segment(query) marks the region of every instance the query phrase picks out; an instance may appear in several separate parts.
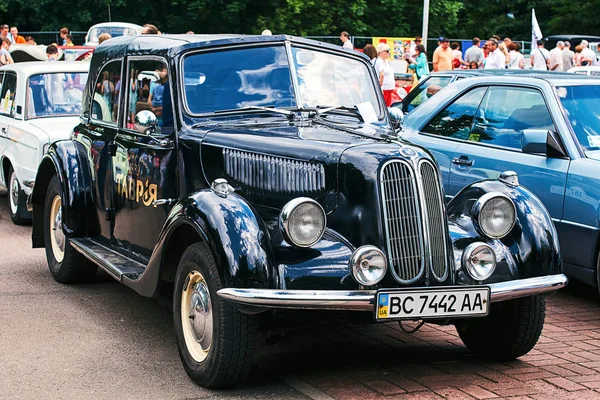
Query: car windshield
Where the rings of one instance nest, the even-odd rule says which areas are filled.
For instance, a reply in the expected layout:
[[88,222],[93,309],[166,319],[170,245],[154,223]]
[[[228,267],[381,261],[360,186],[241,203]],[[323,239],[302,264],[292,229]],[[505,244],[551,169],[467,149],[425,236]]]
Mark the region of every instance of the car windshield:
[[587,85],[585,86],[566,86],[557,88],[558,95],[567,114],[576,136],[579,142],[585,150],[600,150],[600,111],[597,106],[600,101],[600,85]]
[[372,107],[379,120],[385,117],[379,104],[376,89],[372,82],[368,64],[346,56],[294,47],[291,52],[299,90],[298,96],[303,104],[297,104],[291,75],[291,71],[285,46],[274,46],[237,49],[224,52],[212,52],[192,54],[184,58],[184,72],[183,76],[187,106],[191,114],[202,114],[225,110],[234,110],[259,106],[273,108],[315,108],[337,107],[330,112],[352,115],[349,111],[358,105]]
[[90,29],[87,38],[87,43],[98,43],[98,38],[101,34],[106,33],[110,34],[111,38],[122,36],[137,36],[137,31],[133,28],[117,26],[104,26]]
[[81,111],[81,103],[83,90],[87,81],[88,73],[56,73],[32,75],[29,79],[29,83],[27,91],[27,101],[26,114],[28,119],[44,117],[71,116],[79,115]]

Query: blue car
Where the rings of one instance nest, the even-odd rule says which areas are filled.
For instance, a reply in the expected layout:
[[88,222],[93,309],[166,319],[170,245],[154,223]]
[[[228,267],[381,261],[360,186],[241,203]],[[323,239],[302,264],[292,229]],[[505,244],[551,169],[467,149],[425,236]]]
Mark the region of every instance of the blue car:
[[447,200],[473,181],[497,178],[504,171],[511,170],[517,172],[519,183],[529,189],[540,198],[550,213],[558,232],[566,275],[600,288],[599,267],[600,191],[600,79],[544,73],[539,75],[517,76],[488,75],[459,80],[445,88],[406,116],[400,136],[429,149],[439,164]]

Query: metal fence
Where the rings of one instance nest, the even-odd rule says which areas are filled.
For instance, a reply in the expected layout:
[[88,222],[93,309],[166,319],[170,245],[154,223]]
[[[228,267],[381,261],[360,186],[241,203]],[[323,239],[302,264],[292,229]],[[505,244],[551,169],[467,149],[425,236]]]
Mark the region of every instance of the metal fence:
[[[61,40],[59,31],[20,31],[19,34],[24,37],[31,36],[37,44],[42,44],[47,45],[55,43],[62,45],[62,40]],[[71,31],[72,40],[75,45],[83,45],[85,41],[85,37],[87,33],[83,31]]]

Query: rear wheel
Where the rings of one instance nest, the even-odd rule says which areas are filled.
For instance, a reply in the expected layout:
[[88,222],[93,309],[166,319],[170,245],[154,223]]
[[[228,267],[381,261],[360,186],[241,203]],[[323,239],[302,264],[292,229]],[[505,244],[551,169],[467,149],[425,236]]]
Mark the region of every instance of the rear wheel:
[[71,245],[68,236],[65,235],[63,228],[63,221],[62,192],[58,178],[55,175],[50,182],[46,194],[44,210],[44,235],[46,255],[49,268],[55,280],[62,283],[72,283],[86,281],[90,280],[96,273],[97,267],[74,249]]
[[201,243],[195,243],[186,249],[179,264],[175,282],[173,301],[174,311],[174,322],[180,356],[185,369],[190,378],[200,385],[210,388],[219,388],[233,386],[243,380],[249,371],[255,346],[257,325],[254,317],[240,312],[227,302],[217,296],[217,292],[222,286],[216,263],[207,247]]
[[13,168],[10,166],[8,177],[8,184],[9,194],[8,198],[11,221],[12,220],[14,224],[22,225],[30,222],[30,218],[23,217],[27,214],[26,209],[26,196],[22,189],[15,172]]
[[461,321],[455,325],[459,335],[466,347],[482,357],[498,361],[505,361],[515,359],[528,353],[536,344],[542,331],[545,317],[545,298],[538,296],[532,296],[492,304],[489,316],[482,318],[474,318]]

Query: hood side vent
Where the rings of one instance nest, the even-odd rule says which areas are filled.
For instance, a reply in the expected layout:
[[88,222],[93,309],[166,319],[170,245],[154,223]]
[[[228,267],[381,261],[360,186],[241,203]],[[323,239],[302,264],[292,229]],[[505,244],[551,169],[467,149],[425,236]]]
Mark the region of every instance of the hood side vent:
[[323,165],[281,157],[266,155],[231,149],[223,149],[224,168],[228,180],[232,180],[237,185],[242,185],[252,189],[274,194],[289,195],[300,195],[315,194],[325,191],[325,171]]

